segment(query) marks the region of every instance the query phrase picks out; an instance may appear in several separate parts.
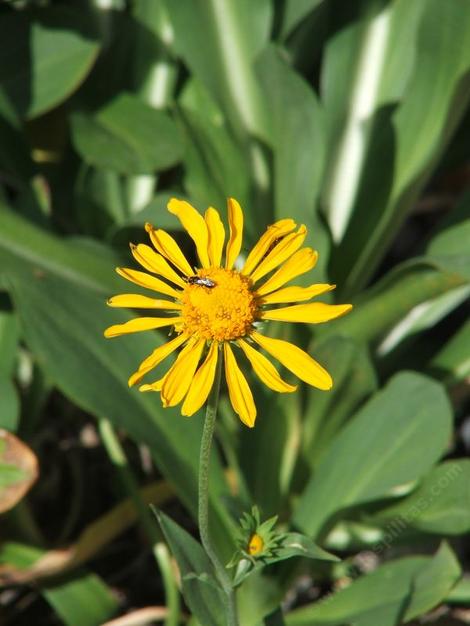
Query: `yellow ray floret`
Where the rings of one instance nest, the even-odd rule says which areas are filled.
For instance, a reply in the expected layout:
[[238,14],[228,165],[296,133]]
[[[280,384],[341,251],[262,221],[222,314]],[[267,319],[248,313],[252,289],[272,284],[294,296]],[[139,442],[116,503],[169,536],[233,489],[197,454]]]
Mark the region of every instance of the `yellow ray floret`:
[[273,320],[288,322],[323,323],[350,312],[351,305],[306,301],[332,290],[336,286],[324,283],[303,287],[289,285],[290,281],[314,268],[319,254],[310,248],[302,248],[307,232],[304,224],[298,227],[292,219],[283,219],[268,227],[248,255],[241,271],[234,269],[242,248],[244,219],[240,204],[231,197],[227,202],[229,233],[227,244],[225,227],[217,210],[210,206],[203,216],[187,202],[173,198],[168,205],[168,210],[176,216],[194,242],[201,266],[195,270],[174,239],[164,231],[146,223],[151,246],[145,244],[131,245],[132,255],[145,271],[118,267],[117,272],[131,283],[164,295],[167,299],[132,293],[115,295],[108,300],[109,307],[154,310],[160,315],[136,318],[110,326],[105,332],[106,337],[170,327],[171,339],[153,350],[129,378],[130,387],[140,381],[176,351],[177,355],[164,375],[154,382],[142,384],[138,390],[159,392],[164,408],[182,403],[181,414],[189,416],[197,412],[205,403],[221,371],[225,372],[228,394],[233,408],[243,423],[250,427],[254,425],[257,411],[248,380],[236,360],[241,357],[262,383],[275,392],[292,394],[298,387],[283,379],[273,363],[261,350],[276,360],[299,379],[322,390],[329,390],[333,383],[327,371],[308,354],[296,345],[284,340],[271,338],[259,332],[258,323]]

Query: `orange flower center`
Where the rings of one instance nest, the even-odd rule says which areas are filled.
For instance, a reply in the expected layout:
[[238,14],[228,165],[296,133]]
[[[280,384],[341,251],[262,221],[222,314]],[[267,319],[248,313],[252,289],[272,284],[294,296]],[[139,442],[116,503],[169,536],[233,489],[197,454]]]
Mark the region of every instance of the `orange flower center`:
[[192,278],[184,289],[182,297],[182,324],[179,330],[191,336],[196,336],[210,340],[223,341],[233,340],[244,336],[248,334],[256,317],[257,307],[254,294],[250,291],[250,280],[235,271],[220,268],[198,269],[197,276]]
[[255,533],[251,537],[248,546],[248,553],[253,556],[258,554],[263,551],[264,546],[264,542],[261,536]]

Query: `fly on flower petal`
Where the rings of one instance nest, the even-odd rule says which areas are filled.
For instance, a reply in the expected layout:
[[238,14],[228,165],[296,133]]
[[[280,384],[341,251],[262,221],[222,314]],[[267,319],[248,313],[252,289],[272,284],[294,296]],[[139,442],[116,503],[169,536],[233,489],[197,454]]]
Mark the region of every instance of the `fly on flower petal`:
[[[152,246],[131,246],[133,256],[146,272],[118,267],[118,273],[131,282],[172,298],[167,300],[130,294],[116,295],[107,302],[112,306],[146,308],[146,316],[110,327],[104,334],[109,337],[172,325],[174,335],[168,342],[145,359],[128,380],[131,385],[140,381],[178,349],[180,354],[159,381],[143,384],[139,390],[160,392],[163,406],[173,406],[181,402],[183,415],[193,415],[206,401],[212,386],[218,361],[223,360],[231,404],[244,424],[253,427],[256,416],[256,407],[247,381],[236,361],[242,358],[251,365],[258,378],[271,389],[281,393],[295,392],[296,387],[283,380],[273,363],[260,352],[260,348],[308,384],[323,390],[331,388],[332,382],[328,372],[308,354],[296,345],[284,340],[270,338],[259,332],[256,322],[274,319],[285,322],[324,323],[351,311],[352,305],[304,304],[314,297],[333,289],[333,285],[322,284],[303,287],[287,284],[314,268],[318,255],[313,249],[302,247],[307,231],[303,224],[298,228],[292,219],[283,219],[270,226],[255,245],[240,270],[232,269],[242,246],[243,212],[237,200],[228,199],[229,237],[225,245],[225,229],[217,211],[211,206],[202,217],[188,202],[172,198],[168,205],[169,211],[176,216],[195,243],[200,265],[194,272],[175,240],[163,231],[146,224]],[[148,317],[151,308],[156,310],[155,317]],[[177,382],[184,381],[184,388]]]

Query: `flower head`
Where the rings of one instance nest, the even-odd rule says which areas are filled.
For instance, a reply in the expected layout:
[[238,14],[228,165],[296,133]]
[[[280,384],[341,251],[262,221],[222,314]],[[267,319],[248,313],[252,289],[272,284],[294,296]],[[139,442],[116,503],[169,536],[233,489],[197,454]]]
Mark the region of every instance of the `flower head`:
[[160,363],[177,350],[181,349],[176,359],[163,377],[153,383],[140,385],[140,391],[160,391],[163,407],[174,406],[182,402],[182,415],[192,415],[205,403],[213,383],[218,360],[223,359],[229,395],[233,408],[245,424],[252,427],[256,417],[256,409],[250,388],[235,355],[244,355],[261,381],[271,389],[283,393],[294,392],[296,387],[283,380],[270,360],[260,352],[260,348],[305,382],[323,390],[331,389],[332,381],[327,371],[308,354],[290,342],[267,337],[259,331],[257,323],[267,320],[314,323],[326,322],[349,312],[351,305],[331,305],[320,302],[308,302],[314,297],[329,291],[335,287],[329,284],[313,284],[308,287],[284,286],[298,276],[314,268],[318,254],[310,248],[301,248],[307,232],[303,225],[298,228],[292,219],[282,219],[269,227],[248,255],[241,270],[233,268],[242,246],[243,213],[237,200],[228,199],[229,236],[225,249],[225,260],[222,264],[225,240],[225,228],[215,208],[209,208],[203,217],[186,201],[171,199],[168,205],[169,211],[177,216],[195,244],[201,268],[193,269],[174,239],[164,231],[145,224],[152,246],[143,244],[131,245],[132,256],[146,271],[117,267],[117,272],[129,281],[167,297],[163,299],[136,294],[117,295],[108,300],[109,306],[155,310],[163,313],[153,316],[139,317],[106,329],[105,337],[172,326],[174,336],[150,354],[128,380],[130,386],[139,382]]

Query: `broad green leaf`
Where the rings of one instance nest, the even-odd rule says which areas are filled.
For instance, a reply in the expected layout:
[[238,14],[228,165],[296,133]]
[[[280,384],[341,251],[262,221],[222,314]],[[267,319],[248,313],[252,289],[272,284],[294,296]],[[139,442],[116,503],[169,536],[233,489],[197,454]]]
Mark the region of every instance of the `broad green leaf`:
[[[54,383],[76,404],[94,415],[106,417],[117,427],[125,429],[135,441],[144,443],[150,447],[156,464],[175,489],[186,506],[194,512],[196,504],[198,455],[202,421],[198,416],[188,419],[183,419],[176,409],[163,409],[157,394],[144,394],[135,389],[128,389],[127,379],[140,363],[162,340],[162,336],[151,332],[109,340],[103,337],[103,329],[112,324],[130,318],[124,312],[108,309],[102,298],[92,292],[45,273],[40,277],[32,275],[28,277],[11,277],[14,302],[21,321],[26,342],[40,364]],[[215,453],[211,469],[213,496],[224,492],[226,484]],[[214,514],[214,532],[222,532],[218,520]],[[213,497],[214,506],[226,517],[218,500]],[[231,551],[229,538],[224,536],[224,545],[227,552]]]
[[[112,617],[118,608],[118,603],[109,589],[99,576],[82,570],[72,577],[61,578],[40,588],[40,592],[62,620],[66,626],[99,626]],[[33,547],[17,543],[3,543],[0,552],[0,563],[27,568],[39,559],[45,552]]]
[[378,355],[382,357],[387,355],[396,348],[407,338],[419,337],[420,333],[434,326],[455,309],[468,299],[470,295],[470,285],[466,284],[449,290],[437,297],[422,303],[414,307],[385,335],[377,349]]
[[264,575],[262,570],[255,571],[249,578],[248,577],[237,591],[240,624],[244,626],[264,626],[263,620],[279,607],[284,594],[276,577]]
[[[466,267],[470,267],[470,255],[468,242],[470,241],[470,195],[466,194],[448,217],[444,224],[426,247],[426,253],[430,259],[435,259],[441,265],[446,265],[450,269],[449,262],[464,276],[469,277]],[[470,285],[465,285],[452,289],[413,308],[389,331],[382,341],[378,349],[380,356],[385,355],[392,350],[406,338],[412,335],[418,336],[420,332],[433,326],[467,299],[470,294]]]
[[432,469],[430,473],[424,478],[415,491],[401,501],[380,510],[378,514],[372,517],[374,522],[378,522],[387,529],[390,523],[400,523],[404,528],[408,527],[435,534],[446,535],[462,534],[470,531],[470,460],[462,460],[444,462]]
[[[116,171],[91,167],[82,163],[73,192],[76,206],[77,218],[81,231],[89,236],[93,236],[99,239],[107,235],[109,231],[114,225],[124,222],[127,217],[127,212],[125,204],[124,190],[120,176]],[[140,222],[142,226],[144,222]]]
[[451,258],[442,256],[418,258],[396,267],[378,283],[361,295],[357,302],[352,298],[354,307],[351,313],[331,325],[325,325],[317,330],[322,337],[330,334],[344,334],[363,342],[378,341],[417,305],[464,286],[468,284],[466,255],[457,255]]
[[[291,68],[281,55],[281,51],[271,46],[257,59],[256,70],[270,105],[273,153],[274,219],[281,219],[289,216],[301,223],[306,223],[310,233],[305,245],[310,245],[319,252],[319,262],[316,268],[317,281],[321,282],[324,278],[325,267],[329,256],[329,238],[323,225],[318,218],[316,209],[324,164],[325,146],[323,112],[313,91],[300,75]],[[302,284],[302,278],[297,280],[297,284]]]
[[470,321],[467,321],[454,335],[445,345],[432,360],[429,366],[429,371],[447,383],[456,383],[465,380],[470,374],[470,358],[468,346],[470,345]]
[[7,15],[3,14],[0,26],[0,39],[2,43],[0,54],[0,82],[20,116],[30,119],[56,106],[67,98],[83,81],[90,70],[98,52],[98,42],[85,12],[67,7],[48,7],[33,11],[15,11]]
[[[393,488],[418,479],[426,473],[445,451],[450,437],[452,422],[452,411],[441,385],[421,375],[405,371],[393,377],[388,385],[369,400],[338,434],[323,457],[300,499],[294,514],[294,523],[304,532],[315,537],[334,514],[347,507],[373,501],[390,494]],[[416,454],[418,448],[421,454]]]
[[292,30],[294,30],[296,26],[320,5],[325,0],[286,0],[284,8],[281,34],[282,38],[286,38]]
[[19,339],[19,326],[17,318],[13,312],[0,311],[0,352],[1,356],[0,363],[0,375],[8,376],[13,372],[17,356],[17,351]]
[[1,400],[0,407],[0,429],[5,429],[13,432],[17,430],[19,420],[20,404],[17,391],[11,379],[8,377],[0,373],[0,396]]
[[[460,0],[450,0],[444,4],[438,0],[428,0],[418,27],[416,58],[402,101],[397,108],[393,101],[388,112],[384,111],[382,124],[374,139],[375,145],[369,151],[367,173],[357,196],[353,216],[344,239],[344,244],[338,249],[335,279],[341,283],[345,292],[351,293],[367,283],[423,187],[462,117],[470,97],[468,74],[470,67],[470,5],[463,10]],[[383,154],[394,155],[393,169],[383,163]],[[393,172],[393,179],[380,180],[380,172]],[[370,205],[377,208],[373,211],[369,210]]]
[[302,455],[310,469],[317,466],[331,439],[361,403],[378,388],[375,371],[364,347],[349,338],[340,336],[333,336],[317,342],[313,341],[312,352],[316,358],[327,370],[332,376],[334,383],[333,389],[327,393],[313,389],[309,391],[307,403],[304,414],[304,424],[302,434]]
[[408,557],[382,565],[375,571],[354,581],[349,587],[339,591],[312,605],[295,610],[286,616],[287,626],[368,626],[396,626],[424,613],[439,604],[446,596],[458,580],[461,573],[459,565],[451,549],[444,543],[434,557]]
[[212,564],[200,544],[186,531],[162,512],[155,510],[155,513],[180,570],[184,597],[190,608],[199,621],[206,626],[222,626],[226,625],[225,608],[225,596],[215,576]]
[[228,0],[223,6],[213,0],[180,0],[176,2],[167,2],[167,7],[175,32],[175,48],[196,78],[202,82],[219,105],[230,124],[237,134],[242,136],[248,133],[259,138],[267,137],[265,105],[253,71],[252,62],[267,41],[271,25],[272,13],[271,4],[266,0],[253,3],[248,0]]
[[446,598],[446,602],[454,604],[470,606],[470,578],[464,576],[454,587],[450,592]]
[[84,239],[62,239],[39,228],[19,216],[0,203],[0,274],[13,275],[25,272],[29,278],[33,270],[38,277],[44,272],[49,272],[70,282],[90,289],[105,296],[122,286],[122,281],[114,274],[113,267],[118,264],[118,259],[111,250],[93,241]]
[[0,513],[7,511],[17,504],[29,490],[36,480],[38,475],[38,464],[37,457],[29,447],[14,435],[2,429],[0,432]]
[[243,429],[239,434],[237,445],[240,468],[249,491],[252,502],[259,506],[264,516],[268,517],[277,514],[282,507],[283,500],[288,497],[289,481],[284,478],[285,469],[291,455],[295,455],[295,450],[291,450],[292,429],[297,430],[299,406],[292,394],[281,395],[272,393],[256,383],[252,390],[258,407],[259,416],[254,429]]
[[174,122],[166,113],[155,109],[129,93],[120,93],[111,101],[94,114],[76,113],[71,116],[71,129],[74,146],[88,164],[98,167],[114,170],[123,174],[150,174],[158,170],[165,169],[178,163],[182,155],[182,145],[180,135]]
[[[225,211],[227,197],[235,197],[245,209],[248,197],[249,182],[250,176],[243,154],[230,135],[226,127],[222,123],[215,124],[198,112],[182,110],[180,115],[181,119],[182,132],[185,144],[185,154],[184,159],[185,171],[184,182],[187,193],[198,207],[202,210],[209,206],[214,206]],[[251,212],[247,211],[247,218],[249,222]]]

